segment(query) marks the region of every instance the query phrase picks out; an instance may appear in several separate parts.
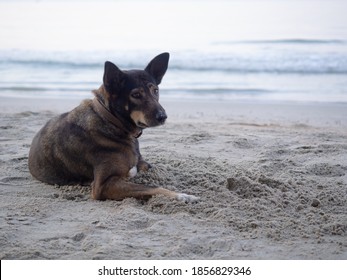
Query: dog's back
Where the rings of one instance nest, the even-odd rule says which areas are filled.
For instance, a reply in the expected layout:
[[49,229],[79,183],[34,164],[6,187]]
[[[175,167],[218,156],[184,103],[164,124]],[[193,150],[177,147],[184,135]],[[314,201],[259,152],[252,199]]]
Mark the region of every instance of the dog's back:
[[[29,168],[32,175],[39,180],[51,184],[59,184],[57,185],[80,183],[90,183],[93,179],[93,167],[88,157],[93,138],[90,135],[89,127],[98,127],[98,121],[91,107],[91,101],[85,101],[72,111],[56,117],[47,122],[45,126],[37,133],[32,142],[29,157]],[[89,115],[91,117],[85,118]]]

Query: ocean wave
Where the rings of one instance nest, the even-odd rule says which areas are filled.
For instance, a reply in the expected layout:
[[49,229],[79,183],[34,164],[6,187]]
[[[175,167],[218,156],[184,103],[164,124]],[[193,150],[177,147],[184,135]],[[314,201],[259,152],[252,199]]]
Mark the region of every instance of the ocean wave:
[[[53,92],[51,91],[60,92],[70,92],[68,91],[75,92],[80,92],[87,91],[89,90],[87,88],[83,87],[63,87],[59,86],[55,87],[43,87],[23,86],[7,86],[1,87],[0,85],[0,91],[4,91],[23,92]],[[90,89],[89,89],[90,92],[92,90]]]
[[293,38],[289,39],[284,39],[254,40],[232,41],[217,42],[216,45],[223,44],[231,44],[229,45],[238,44],[256,44],[263,45],[282,44],[287,45],[285,44],[294,45],[343,45],[347,44],[347,41],[338,39],[308,39],[296,38]]
[[[311,55],[298,55],[290,57],[282,56],[281,55],[263,58],[258,56],[256,57],[241,57],[229,55],[224,57],[215,55],[216,57],[211,56],[207,57],[203,60],[199,60],[195,59],[185,60],[181,58],[173,59],[170,63],[170,71],[208,72],[222,72],[232,74],[255,74],[259,73],[278,74],[339,74],[347,75],[347,55],[333,55],[327,56]],[[73,71],[77,70],[86,71],[103,71],[103,63],[96,62],[74,61],[62,60],[58,61],[52,60],[31,60],[10,59],[0,62],[0,70],[7,71],[10,69],[23,70],[27,69],[35,71],[45,71],[50,69],[54,69],[60,71]],[[140,69],[144,67],[136,64],[124,63],[117,63],[121,69]]]
[[242,66],[232,65],[218,65],[194,66],[174,65],[170,67],[170,70],[182,71],[199,72],[223,72],[227,74],[289,74],[312,75],[329,75],[334,74],[339,75],[343,75],[347,74],[347,65],[340,66],[342,67],[327,64],[323,64],[318,67],[315,65],[299,65],[301,66],[293,65],[287,65],[285,63],[276,65],[263,64]]
[[[222,72],[234,74],[255,74],[259,73],[280,74],[347,74],[347,51],[343,50],[333,51],[328,51],[312,50],[308,47],[303,50],[270,50],[259,48],[249,51],[242,49],[236,49],[216,51],[211,50],[206,53],[197,53],[186,52],[174,53],[170,60],[170,70],[195,72]],[[105,59],[107,56],[104,52],[86,53],[50,53],[36,54],[24,52],[2,52],[0,55],[0,70],[7,71],[8,69],[30,69],[36,71],[50,69],[56,69],[60,71],[73,71],[75,70],[98,71],[102,72]],[[147,58],[147,54],[138,54],[138,58],[120,57],[110,57],[109,60],[112,61],[122,69],[143,69],[148,62]],[[255,41],[246,41],[249,42],[267,42],[273,44],[283,42],[297,44],[318,44],[345,43],[345,41],[339,40],[319,40],[297,39],[287,39],[283,40]]]
[[265,89],[257,88],[245,88],[223,87],[224,88],[216,87],[197,87],[193,88],[183,87],[179,87],[173,88],[174,87],[170,88],[166,88],[162,91],[165,93],[179,92],[183,93],[202,94],[202,95],[207,94],[252,94],[256,95],[261,94],[271,93],[274,91]]
[[[336,58],[322,59],[307,59],[303,61],[298,58],[283,60],[277,59],[266,61],[266,60],[234,58],[222,58],[219,62],[212,59],[196,62],[192,61],[187,63],[180,61],[174,61],[170,63],[170,71],[208,72],[222,72],[232,74],[255,74],[259,73],[276,74],[303,74],[307,75],[316,74],[334,74],[343,75],[347,74],[347,57],[341,57],[340,59]],[[62,61],[38,60],[8,60],[5,62],[3,61],[0,66],[3,70],[7,67],[11,67],[37,70],[54,69],[65,71],[73,70],[92,71],[103,70],[103,63],[81,62]],[[141,66],[133,64],[128,64],[121,67],[123,69],[141,69]]]
[[78,68],[102,68],[104,63],[92,62],[77,61],[61,60],[37,59],[14,59],[8,58],[10,59],[4,59],[1,64],[8,64],[18,66],[38,67],[49,68],[67,68],[65,69],[73,68],[71,69]]

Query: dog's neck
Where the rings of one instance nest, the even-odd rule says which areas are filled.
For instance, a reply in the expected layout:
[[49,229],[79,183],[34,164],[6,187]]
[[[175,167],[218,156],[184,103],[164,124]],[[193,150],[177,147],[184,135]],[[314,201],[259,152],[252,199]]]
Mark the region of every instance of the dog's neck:
[[106,119],[115,126],[120,129],[136,138],[139,138],[142,134],[142,129],[138,127],[135,125],[130,127],[126,127],[116,116],[112,114],[100,100],[96,97],[93,100],[94,109],[102,118]]

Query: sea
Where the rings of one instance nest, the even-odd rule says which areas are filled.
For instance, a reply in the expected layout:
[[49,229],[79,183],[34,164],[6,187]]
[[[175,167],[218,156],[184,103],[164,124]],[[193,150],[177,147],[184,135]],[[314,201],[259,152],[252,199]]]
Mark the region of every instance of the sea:
[[122,69],[144,69],[152,58],[162,52],[170,52],[169,68],[160,87],[162,98],[173,99],[228,100],[293,102],[347,102],[347,0],[215,0],[211,1],[183,0],[153,0],[147,1],[133,0],[101,1],[14,0],[0,2],[0,97],[29,98],[89,98],[92,90],[98,88],[102,82],[104,61],[110,60]]

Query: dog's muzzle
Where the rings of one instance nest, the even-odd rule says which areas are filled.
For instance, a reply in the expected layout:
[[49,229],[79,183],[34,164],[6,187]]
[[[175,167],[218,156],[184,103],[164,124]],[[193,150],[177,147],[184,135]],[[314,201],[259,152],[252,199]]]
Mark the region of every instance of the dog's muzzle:
[[167,116],[165,112],[166,111],[158,111],[155,117],[157,118],[155,119],[159,122],[157,123],[163,124],[167,118]]

